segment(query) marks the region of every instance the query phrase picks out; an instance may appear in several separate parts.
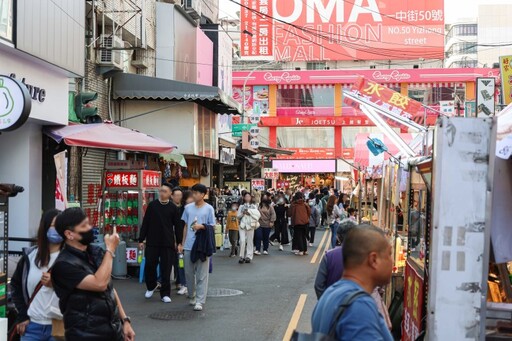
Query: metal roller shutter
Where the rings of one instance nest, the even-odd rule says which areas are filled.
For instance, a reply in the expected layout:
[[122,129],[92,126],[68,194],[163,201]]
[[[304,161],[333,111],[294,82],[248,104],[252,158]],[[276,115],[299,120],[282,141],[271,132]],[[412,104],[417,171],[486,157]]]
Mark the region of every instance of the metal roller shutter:
[[96,149],[88,149],[86,153],[82,158],[82,163],[81,167],[82,171],[82,190],[81,201],[82,207],[85,211],[92,225],[97,227],[98,221],[98,199],[101,195],[101,186],[103,167],[104,169],[105,152],[107,156],[107,160],[116,160],[116,153],[112,151]]

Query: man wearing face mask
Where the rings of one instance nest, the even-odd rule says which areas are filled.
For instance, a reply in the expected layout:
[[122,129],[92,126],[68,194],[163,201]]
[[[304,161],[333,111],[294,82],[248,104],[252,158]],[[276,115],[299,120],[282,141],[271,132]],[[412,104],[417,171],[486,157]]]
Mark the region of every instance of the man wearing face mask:
[[111,278],[112,267],[115,251],[119,243],[119,237],[117,233],[104,236],[105,252],[99,247],[90,244],[94,241],[93,230],[82,208],[68,208],[57,217],[55,224],[56,230],[64,240],[65,244],[53,266],[52,279],[54,289],[60,300],[59,305],[64,318],[65,332],[65,339],[77,341],[120,341],[134,340],[135,334],[131,326],[131,320],[125,313],[118,296],[112,285]]
[[274,224],[274,234],[270,237],[270,241],[272,245],[274,241],[280,242],[279,249],[281,251],[283,251],[283,246],[289,244],[289,240],[287,224],[287,218],[288,220],[287,213],[288,207],[287,202],[284,195],[280,195],[277,201],[277,204],[273,207],[276,215],[276,220]]

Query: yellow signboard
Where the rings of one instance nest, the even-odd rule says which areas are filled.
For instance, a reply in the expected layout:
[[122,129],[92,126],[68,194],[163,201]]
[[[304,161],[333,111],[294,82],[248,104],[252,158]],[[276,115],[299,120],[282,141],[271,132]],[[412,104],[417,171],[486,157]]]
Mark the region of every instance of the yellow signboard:
[[512,101],[512,56],[500,56],[500,65],[501,77],[502,89],[504,104],[509,105]]

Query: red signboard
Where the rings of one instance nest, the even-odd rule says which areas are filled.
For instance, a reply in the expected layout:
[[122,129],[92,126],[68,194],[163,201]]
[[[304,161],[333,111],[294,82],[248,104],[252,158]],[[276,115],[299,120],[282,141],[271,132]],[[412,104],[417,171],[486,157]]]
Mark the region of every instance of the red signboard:
[[264,191],[265,189],[265,180],[263,179],[252,179],[251,182],[251,187],[253,190],[256,189],[259,191]]
[[[420,112],[424,112],[422,104],[385,86],[362,77],[360,77],[352,87],[350,92],[359,93],[369,101],[382,108],[395,114],[406,118],[411,119]],[[345,98],[345,102],[358,109],[359,104],[354,102],[347,98]]]
[[291,160],[296,159],[335,159],[335,148],[284,148],[287,150],[295,152],[291,155],[278,155],[276,159],[287,159]]
[[414,341],[419,335],[422,330],[421,323],[423,316],[423,286],[424,280],[416,271],[409,262],[406,262],[404,292],[404,305],[403,326],[402,331],[403,329],[402,341]]
[[444,0],[358,0],[350,1],[328,0],[288,0],[284,1],[274,0],[241,0],[241,30],[250,32],[241,35],[242,42],[241,51],[243,57],[272,57],[276,60],[287,59],[293,61],[417,59],[444,59]]
[[353,84],[361,76],[381,84],[391,84],[395,86],[401,83],[418,84],[431,87],[453,86],[454,82],[458,83],[473,82],[479,77],[494,77],[498,80],[500,77],[500,73],[499,69],[486,68],[453,68],[441,69],[437,68],[429,69],[421,69],[411,69],[353,70],[347,69],[325,70],[295,70],[285,71],[281,70],[271,71],[239,71],[233,72],[233,85],[237,85],[241,86],[246,82],[247,86],[254,85],[266,85],[270,84],[293,85],[349,84]]
[[273,52],[273,34],[272,19],[271,19],[273,11],[272,4],[274,0],[241,0],[241,19],[242,17],[241,28],[242,32],[250,32],[250,34],[246,33],[241,33],[241,45],[240,49],[243,56],[250,57],[262,56],[267,57],[272,56]]
[[157,188],[161,186],[161,177],[160,172],[154,171],[144,170],[140,172],[138,171],[127,171],[118,170],[114,171],[107,171],[105,174],[105,179],[106,187],[113,188],[138,188],[142,187],[147,188]]
[[277,126],[282,127],[286,126],[295,127],[321,127],[344,126],[373,126],[372,122],[364,116],[358,117],[349,117],[337,116],[325,117],[317,116],[291,117],[286,116],[282,117],[261,117],[259,126]]

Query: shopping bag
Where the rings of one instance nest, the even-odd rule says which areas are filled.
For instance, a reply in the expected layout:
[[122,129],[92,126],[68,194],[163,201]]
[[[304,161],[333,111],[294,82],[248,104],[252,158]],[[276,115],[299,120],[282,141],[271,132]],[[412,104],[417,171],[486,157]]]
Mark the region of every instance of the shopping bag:
[[224,247],[224,249],[229,249],[231,248],[231,244],[229,240],[229,237],[227,236],[225,236],[223,245]]

